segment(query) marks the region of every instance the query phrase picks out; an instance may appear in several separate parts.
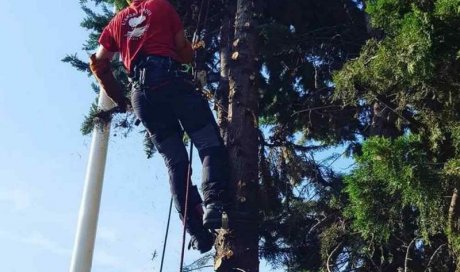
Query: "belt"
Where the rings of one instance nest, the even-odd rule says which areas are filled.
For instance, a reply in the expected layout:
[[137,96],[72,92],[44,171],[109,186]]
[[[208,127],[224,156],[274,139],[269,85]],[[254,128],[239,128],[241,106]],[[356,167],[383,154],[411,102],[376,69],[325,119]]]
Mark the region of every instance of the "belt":
[[169,72],[176,72],[180,70],[181,64],[172,58],[170,57],[154,55],[149,55],[141,57],[137,60],[129,76],[131,80],[139,80],[143,76],[142,73],[145,73],[145,70],[153,67],[167,70]]
[[174,68],[178,69],[179,68],[181,64],[172,58],[170,57],[161,56],[155,55],[149,55],[147,56],[141,57],[134,66],[134,68],[139,67],[139,68],[143,68],[147,67],[151,65],[162,67],[169,69]]

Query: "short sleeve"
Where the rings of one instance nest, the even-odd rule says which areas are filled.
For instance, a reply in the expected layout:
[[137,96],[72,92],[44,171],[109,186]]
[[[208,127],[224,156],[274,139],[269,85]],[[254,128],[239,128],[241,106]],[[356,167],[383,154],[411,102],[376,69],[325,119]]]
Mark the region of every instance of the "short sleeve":
[[115,52],[119,51],[118,47],[112,34],[111,27],[112,24],[109,24],[109,25],[105,27],[99,39],[99,43],[107,50],[111,52]]

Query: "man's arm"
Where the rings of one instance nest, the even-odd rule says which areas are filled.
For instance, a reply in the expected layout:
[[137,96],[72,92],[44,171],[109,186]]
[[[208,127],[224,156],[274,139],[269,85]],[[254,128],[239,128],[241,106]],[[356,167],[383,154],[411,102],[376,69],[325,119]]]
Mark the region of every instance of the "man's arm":
[[100,45],[97,50],[96,54],[96,59],[100,60],[105,59],[112,60],[112,59],[115,54],[115,52],[111,52],[104,48],[104,46]]
[[129,103],[128,99],[124,96],[123,92],[119,83],[113,75],[110,62],[116,52],[111,52],[106,49],[101,45],[98,49],[97,52],[90,57],[90,68],[92,72],[95,76],[98,81],[100,86],[113,101],[117,104],[121,111],[126,111],[127,106]]
[[182,30],[176,33],[175,40],[176,50],[180,58],[182,63],[190,63],[193,61],[194,53],[191,43],[186,39],[185,35],[184,30]]

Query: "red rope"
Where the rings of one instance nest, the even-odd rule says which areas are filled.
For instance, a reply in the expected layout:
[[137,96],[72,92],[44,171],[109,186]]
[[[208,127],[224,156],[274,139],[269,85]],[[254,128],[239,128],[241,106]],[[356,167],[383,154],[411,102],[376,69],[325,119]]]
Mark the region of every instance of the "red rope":
[[[186,231],[187,223],[188,209],[189,193],[191,174],[192,163],[193,157],[193,143],[190,139],[189,162],[188,171],[187,175],[185,207],[184,209],[183,224],[182,244],[181,255],[180,268],[179,272],[183,272],[183,266],[184,260]],[[204,0],[201,0],[201,5],[199,11],[199,16],[197,21],[197,25],[191,42],[196,42],[197,36],[199,35],[200,29],[201,18],[204,5]],[[208,4],[206,13],[205,18],[205,23],[202,25],[205,25],[208,16],[209,6],[209,0],[208,0]],[[194,77],[196,80],[196,73],[194,70]],[[196,58],[196,51],[195,53],[195,60]],[[196,67],[196,63],[195,64]]]

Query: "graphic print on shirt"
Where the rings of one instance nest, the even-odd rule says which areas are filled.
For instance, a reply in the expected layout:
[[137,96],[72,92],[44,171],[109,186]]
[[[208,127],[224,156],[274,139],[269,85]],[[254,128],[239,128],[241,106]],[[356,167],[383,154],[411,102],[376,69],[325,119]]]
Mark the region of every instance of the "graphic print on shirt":
[[150,24],[146,23],[150,20],[148,20],[149,16],[151,16],[151,11],[146,9],[145,9],[140,12],[141,13],[136,13],[128,15],[123,21],[123,26],[129,25],[129,30],[127,31],[126,36],[129,40],[137,40],[143,37],[146,32],[148,31]]

